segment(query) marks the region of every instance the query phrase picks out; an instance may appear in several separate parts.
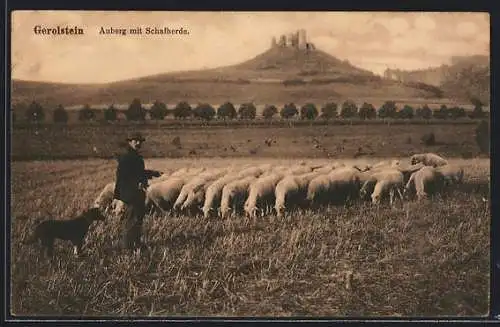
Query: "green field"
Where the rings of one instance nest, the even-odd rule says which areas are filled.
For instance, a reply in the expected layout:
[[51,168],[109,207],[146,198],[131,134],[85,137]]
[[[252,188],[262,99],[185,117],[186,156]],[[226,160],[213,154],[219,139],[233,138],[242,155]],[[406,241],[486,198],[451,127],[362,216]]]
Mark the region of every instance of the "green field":
[[[242,217],[204,219],[200,217],[146,217],[144,227],[144,239],[150,249],[140,254],[123,253],[118,248],[119,221],[113,217],[90,228],[83,257],[73,260],[71,245],[56,241],[56,258],[52,264],[38,258],[39,248],[21,244],[37,219],[50,216],[64,219],[88,207],[105,184],[114,178],[115,161],[101,159],[16,162],[12,162],[11,293],[12,313],[22,315],[160,316],[300,316],[304,317],[331,316],[478,316],[488,314],[490,269],[490,215],[489,198],[490,159],[451,159],[450,163],[462,165],[466,173],[464,185],[436,199],[419,203],[414,200],[397,202],[393,209],[383,204],[379,207],[366,203],[288,214],[281,218],[267,216],[255,220]],[[222,167],[252,162],[261,163],[291,164],[300,161],[247,156],[243,158],[178,158],[146,159],[146,167],[171,171],[185,166]],[[82,138],[78,145],[85,144],[89,139],[107,144],[109,135],[91,135]],[[299,159],[308,162],[325,162],[330,160],[309,158]],[[159,137],[160,129],[147,135],[153,140]],[[228,132],[225,137],[232,138],[236,135]],[[355,159],[373,162],[379,159]]]

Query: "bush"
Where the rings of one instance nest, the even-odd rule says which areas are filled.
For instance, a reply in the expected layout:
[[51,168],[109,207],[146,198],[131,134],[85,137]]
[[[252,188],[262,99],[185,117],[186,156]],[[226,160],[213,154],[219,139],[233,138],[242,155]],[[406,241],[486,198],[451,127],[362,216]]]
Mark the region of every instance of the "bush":
[[296,105],[293,103],[287,103],[289,104],[285,104],[283,108],[280,111],[280,116],[283,118],[288,119],[293,117],[297,115],[298,113],[298,111]]
[[275,115],[278,113],[278,109],[273,105],[267,105],[263,111],[263,113],[262,114],[265,119],[270,119]]
[[416,117],[426,119],[430,119],[432,116],[432,110],[426,105],[425,104],[422,108],[418,108],[415,113]]
[[143,107],[139,99],[135,98],[131,103],[125,113],[127,120],[134,121],[141,121],[145,120],[146,115],[146,111]]
[[27,121],[39,122],[44,120],[45,118],[45,114],[43,109],[41,105],[35,101],[33,101],[29,106],[26,111],[25,113]]
[[234,106],[231,102],[225,102],[224,104],[219,107],[217,111],[217,115],[219,118],[228,119],[232,119],[236,118],[237,114],[236,110]]
[[378,112],[378,116],[381,118],[395,118],[397,115],[397,109],[396,105],[394,101],[387,101],[379,108]]
[[184,119],[192,116],[193,113],[192,110],[191,106],[185,101],[180,101],[176,106],[173,111],[173,114],[175,118],[179,118]]
[[369,104],[365,102],[360,108],[358,114],[361,119],[372,119],[376,118],[376,110],[372,104]]
[[116,108],[112,105],[111,106],[106,109],[105,108],[104,115],[104,119],[107,121],[116,121],[117,119],[117,112]]
[[53,115],[53,121],[59,123],[66,123],[68,120],[68,114],[67,112],[62,105],[60,105],[54,110]]
[[85,105],[81,110],[80,108],[78,115],[78,119],[81,121],[86,121],[95,120],[95,111],[92,109],[91,109],[89,105]]
[[163,120],[166,115],[167,115],[168,111],[167,107],[164,103],[159,101],[155,101],[149,111],[151,119],[156,120]]
[[434,133],[430,132],[432,133],[424,134],[421,139],[421,140],[424,145],[428,146],[432,146],[436,144],[436,141]]
[[451,119],[457,119],[467,117],[465,109],[460,107],[454,107],[449,109],[449,117],[453,118]]
[[200,119],[209,121],[215,117],[216,113],[215,109],[209,104],[205,103],[201,104],[199,104],[193,111],[193,116]]
[[256,115],[256,108],[254,104],[252,103],[245,103],[241,105],[238,111],[238,114],[241,119],[255,119]]
[[472,101],[474,105],[474,109],[473,110],[469,115],[470,118],[473,119],[481,119],[485,117],[485,113],[483,109],[483,104],[477,99],[473,99],[470,101]]
[[414,110],[411,106],[407,105],[405,105],[402,110],[398,112],[398,117],[402,119],[412,119],[414,116]]
[[476,142],[479,148],[481,153],[485,154],[489,154],[490,152],[490,127],[487,121],[486,120],[482,120],[477,126],[475,130],[475,136]]
[[338,107],[336,103],[328,103],[324,105],[326,106],[322,106],[320,118],[328,120],[329,119],[336,118],[338,113]]
[[340,115],[343,118],[351,118],[356,117],[358,110],[356,105],[353,101],[349,100],[346,100],[342,105]]
[[442,105],[439,109],[435,109],[433,112],[433,117],[439,119],[447,119],[449,115],[449,111],[446,105]]
[[314,120],[318,115],[318,111],[315,105],[311,103],[308,103],[301,107],[300,116],[300,118],[303,119]]

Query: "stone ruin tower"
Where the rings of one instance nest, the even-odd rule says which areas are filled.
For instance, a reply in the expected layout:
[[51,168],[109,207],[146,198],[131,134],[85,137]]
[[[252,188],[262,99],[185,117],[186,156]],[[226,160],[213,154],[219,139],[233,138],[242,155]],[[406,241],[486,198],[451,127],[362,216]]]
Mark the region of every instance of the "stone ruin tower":
[[299,49],[306,49],[307,45],[307,43],[306,30],[302,29],[301,29],[297,32],[298,34],[298,45]]
[[271,45],[272,48],[276,47],[285,48],[291,48],[305,50],[315,50],[314,44],[307,41],[307,35],[305,29],[300,29],[292,33],[284,34],[280,35],[278,41],[275,36],[272,38]]

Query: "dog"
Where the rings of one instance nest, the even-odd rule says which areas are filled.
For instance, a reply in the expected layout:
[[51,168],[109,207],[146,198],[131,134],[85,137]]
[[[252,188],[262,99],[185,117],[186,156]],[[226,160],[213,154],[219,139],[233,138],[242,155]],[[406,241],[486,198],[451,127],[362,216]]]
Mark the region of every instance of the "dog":
[[99,208],[94,207],[85,211],[73,219],[65,220],[57,220],[51,219],[43,221],[36,226],[33,235],[24,243],[31,244],[41,240],[42,248],[42,252],[44,249],[47,256],[52,257],[53,253],[53,246],[55,239],[68,240],[72,242],[75,256],[79,256],[84,242],[85,237],[92,222],[97,221],[104,221],[105,217]]

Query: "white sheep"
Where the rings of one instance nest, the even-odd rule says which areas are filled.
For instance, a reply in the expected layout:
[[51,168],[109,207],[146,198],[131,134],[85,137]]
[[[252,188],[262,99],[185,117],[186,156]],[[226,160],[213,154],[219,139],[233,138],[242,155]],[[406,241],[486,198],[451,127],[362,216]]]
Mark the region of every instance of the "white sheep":
[[213,182],[207,189],[206,191],[204,203],[202,210],[205,218],[208,218],[211,214],[216,213],[218,208],[220,207],[221,197],[222,199],[222,193],[224,186],[231,182],[242,178],[235,173],[233,173],[222,177]]
[[327,174],[331,172],[335,169],[338,168],[333,164],[329,165],[326,165],[313,169],[313,173],[314,172],[321,174]]
[[95,200],[93,204],[93,207],[100,208],[103,212],[107,212],[110,210],[112,203],[114,195],[114,191],[116,183],[115,182],[111,182],[107,184],[106,184]]
[[432,153],[424,153],[422,154],[416,154],[412,156],[411,155],[410,161],[412,165],[418,163],[422,163],[427,166],[437,167],[442,166],[448,164],[448,161],[436,154]]
[[223,219],[230,215],[231,212],[238,213],[242,212],[244,208],[244,203],[248,196],[250,186],[256,179],[255,177],[251,176],[240,180],[236,180],[225,185],[223,188],[221,197],[220,214]]
[[183,186],[191,180],[196,173],[203,171],[200,169],[195,169],[191,170],[187,169],[181,172],[177,171],[172,174],[166,179],[150,185],[146,191],[146,208],[149,212],[153,209],[158,210],[165,213],[173,209],[173,205],[178,197]]
[[447,186],[459,184],[462,184],[464,176],[464,171],[462,167],[455,165],[445,165],[443,166],[437,167],[436,170],[442,174],[444,178],[444,185]]
[[93,207],[99,208],[104,212],[108,214],[117,215],[121,214],[123,212],[125,205],[123,202],[117,199],[114,199],[114,191],[116,183],[114,182],[107,183],[93,203]]
[[299,175],[308,173],[312,172],[312,168],[311,167],[304,164],[305,165],[299,165],[293,166],[287,169],[285,169],[285,175]]
[[413,189],[412,186],[414,186],[414,190],[416,191],[417,199],[421,200],[422,199],[427,198],[428,195],[433,195],[441,191],[444,184],[444,178],[443,174],[433,167],[429,166],[426,166],[412,174],[405,187],[405,193],[409,192]]
[[163,174],[159,177],[151,179],[148,183],[150,185],[161,182],[162,181],[167,180],[171,175],[171,173],[167,172],[163,172]]
[[192,210],[195,210],[197,204],[199,204],[204,200],[204,196],[207,184],[217,179],[225,174],[227,170],[221,169],[214,169],[212,170],[208,170],[200,174],[192,179],[187,183],[182,188],[180,193],[174,204],[173,209],[176,211],[180,211],[184,212]]
[[184,212],[189,212],[193,213],[199,210],[201,212],[205,201],[206,193],[208,189],[214,182],[223,177],[229,175],[225,175],[225,171],[221,171],[213,175],[206,177],[203,181],[196,185],[190,190],[186,199],[182,205],[181,204],[180,210]]
[[183,176],[188,175],[196,175],[201,173],[206,170],[206,169],[202,167],[198,168],[191,168],[186,167],[179,169],[170,174],[170,176],[175,177]]
[[275,209],[278,216],[282,215],[284,210],[292,210],[295,208],[299,208],[304,209],[307,204],[306,198],[307,196],[308,186],[311,180],[322,174],[315,172],[311,172],[300,175],[290,175],[286,176],[276,185],[275,192]]
[[256,217],[258,210],[262,216],[270,207],[274,205],[275,199],[275,188],[277,184],[284,176],[284,173],[272,173],[265,176],[259,178],[252,183],[249,188],[249,194],[247,200],[245,201],[244,208],[245,213],[250,217]]
[[359,170],[352,167],[343,167],[334,170],[328,174],[320,175],[312,179],[308,185],[307,200],[313,208],[321,204],[326,204],[343,202],[354,199],[356,197],[359,190]]
[[406,184],[412,174],[426,166],[422,163],[419,163],[411,165],[405,164],[401,164],[392,168],[397,170],[401,172],[403,174],[404,180],[404,184]]
[[370,186],[373,186],[373,191],[371,194],[372,203],[379,204],[383,196],[389,195],[389,202],[392,207],[395,195],[398,194],[402,202],[403,200],[404,176],[399,170],[392,168],[388,168],[386,169],[380,170],[373,173],[371,175],[363,184],[360,191],[360,194],[362,198],[366,196],[369,192]]
[[190,177],[185,177],[177,176],[175,177],[171,177],[166,180],[154,184],[149,186],[146,192],[146,210],[150,211],[153,209],[157,209],[164,213],[172,210],[175,201],[178,197],[182,188]]
[[242,178],[243,177],[251,176],[258,177],[267,171],[265,167],[257,166],[259,167],[251,166],[249,167],[247,167],[242,170],[238,172],[234,172],[236,173],[238,177]]
[[232,182],[236,180],[240,180],[247,177],[259,177],[263,172],[262,168],[256,167],[249,167],[241,171],[232,173],[222,177],[212,183],[207,189],[205,193],[205,197],[204,204],[202,210],[205,218],[209,217],[213,213],[217,212],[220,207],[221,200],[222,196],[222,192],[225,185]]

